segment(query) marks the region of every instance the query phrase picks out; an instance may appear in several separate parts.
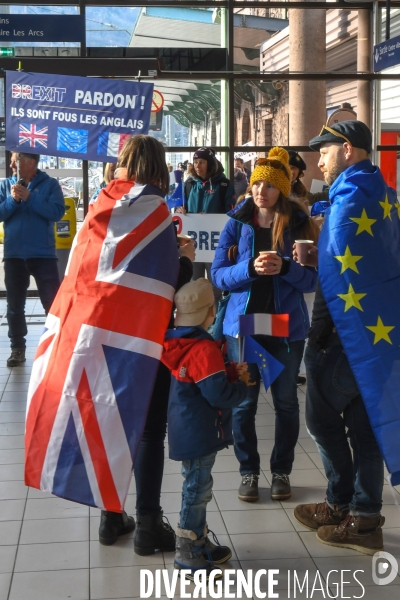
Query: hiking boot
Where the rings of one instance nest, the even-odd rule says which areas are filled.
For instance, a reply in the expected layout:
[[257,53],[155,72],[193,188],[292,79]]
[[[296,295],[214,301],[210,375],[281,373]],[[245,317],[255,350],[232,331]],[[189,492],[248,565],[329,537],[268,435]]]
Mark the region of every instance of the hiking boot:
[[[200,570],[205,571],[207,580],[211,572],[215,570],[211,556],[206,547],[206,538],[203,536],[199,539],[194,531],[184,530],[177,527],[176,534],[176,547],[174,563],[174,568],[180,571],[184,569],[188,570],[192,573],[185,575],[188,579],[193,580],[195,572]],[[222,577],[222,571],[217,569],[214,577],[218,579]]]
[[133,518],[127,515],[125,511],[123,513],[119,513],[108,511],[101,510],[101,520],[99,530],[99,542],[103,545],[112,545],[117,541],[118,537],[132,532],[135,528],[135,522]]
[[348,509],[339,510],[336,506],[333,510],[326,501],[322,503],[297,505],[294,511],[294,516],[297,521],[311,530],[317,530],[321,527],[326,525],[329,526],[335,526],[340,524],[348,515]]
[[328,545],[352,549],[368,555],[374,555],[376,552],[384,550],[382,530],[381,528],[385,521],[384,516],[371,517],[355,516],[348,514],[341,524],[336,526],[324,526],[319,528],[317,534],[317,539],[321,542]]
[[272,473],[271,498],[274,500],[283,500],[291,498],[291,488],[288,474]]
[[19,366],[26,361],[25,354],[25,349],[23,348],[21,349],[13,349],[12,348],[10,357],[7,360],[7,366],[10,367],[14,367]]
[[161,511],[155,514],[141,515],[136,515],[136,530],[134,536],[134,552],[139,555],[145,556],[154,554],[156,550],[171,552],[175,551],[175,534],[166,517],[163,517],[163,512]]
[[242,477],[242,481],[239,488],[238,493],[238,498],[243,501],[252,502],[257,501],[259,497],[258,492],[258,483],[259,475],[255,474],[247,474]]
[[[213,531],[209,530],[207,524],[204,531],[204,535],[206,540],[205,547],[211,557],[213,564],[222,564],[229,560],[232,556],[232,553],[229,547],[225,546],[222,546],[219,542],[217,537]],[[212,534],[214,543],[208,538],[208,534]],[[205,557],[208,561],[208,556],[207,551]]]

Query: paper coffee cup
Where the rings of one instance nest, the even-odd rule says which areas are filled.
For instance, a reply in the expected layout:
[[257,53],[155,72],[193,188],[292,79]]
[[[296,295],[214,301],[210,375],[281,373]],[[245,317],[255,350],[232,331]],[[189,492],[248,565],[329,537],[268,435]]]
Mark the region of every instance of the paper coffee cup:
[[295,240],[296,246],[296,250],[299,264],[306,264],[308,261],[309,256],[308,251],[314,244],[315,243],[311,240]]
[[193,239],[189,236],[184,234],[178,234],[177,236],[179,243],[180,246],[184,246],[189,243]]

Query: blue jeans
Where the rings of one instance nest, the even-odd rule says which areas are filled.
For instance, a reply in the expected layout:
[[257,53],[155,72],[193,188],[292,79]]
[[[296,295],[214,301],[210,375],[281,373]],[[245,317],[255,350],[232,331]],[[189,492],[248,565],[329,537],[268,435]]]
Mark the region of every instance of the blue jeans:
[[[286,343],[270,336],[255,336],[256,341],[285,366],[284,370],[271,385],[271,391],[275,412],[275,442],[270,461],[271,473],[290,474],[294,460],[294,450],[299,436],[299,408],[297,394],[297,379],[305,345],[303,340]],[[255,423],[260,385],[260,373],[256,364],[249,363],[248,368],[252,381],[256,382],[255,386],[248,386],[248,395],[241,405],[233,409],[232,416],[235,454],[240,464],[240,472],[242,476],[246,474],[260,474],[260,458],[257,448],[257,440]],[[227,335],[228,351],[228,358],[237,362],[239,358],[238,351],[238,339]]]
[[8,258],[4,260],[5,281],[5,285],[7,292],[7,318],[9,327],[8,336],[11,341],[11,349],[25,349],[25,337],[27,334],[27,329],[25,317],[25,309],[26,295],[29,285],[31,274],[36,282],[39,296],[46,314],[48,313],[59,288],[60,283],[57,265],[57,259],[49,258],[30,258],[26,260],[15,258]]
[[[316,443],[321,456],[328,481],[327,501],[331,506],[336,505],[341,509],[349,507],[353,515],[367,516],[379,513],[381,509],[384,476],[382,456],[371,427],[365,407],[347,358],[340,344],[320,350],[308,346],[305,355],[307,379],[306,420],[309,431]],[[353,456],[349,447],[348,439],[350,440]]]
[[211,473],[217,453],[213,453],[199,458],[182,461],[182,468],[181,472],[184,479],[182,494],[182,504],[180,514],[180,528],[195,532],[199,538],[203,536],[206,523],[206,512],[207,504],[212,500],[212,491],[213,479]]

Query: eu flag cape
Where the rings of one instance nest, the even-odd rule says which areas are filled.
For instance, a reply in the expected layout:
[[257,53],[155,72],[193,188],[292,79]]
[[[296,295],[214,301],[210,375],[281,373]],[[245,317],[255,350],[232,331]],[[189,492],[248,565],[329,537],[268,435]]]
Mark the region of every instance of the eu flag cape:
[[322,291],[360,390],[374,432],[390,474],[392,485],[400,484],[400,312],[399,308],[400,290],[400,207],[394,191],[386,185],[378,167],[373,166],[368,159],[346,169],[331,186],[329,194],[331,206],[327,211],[319,242],[319,274]]
[[127,495],[136,454],[146,419],[167,326],[170,318],[179,264],[175,235],[169,212],[160,190],[150,185],[144,186],[127,181],[115,180],[101,192],[90,208],[84,223],[74,242],[65,276],[47,319],[34,361],[28,395],[25,442],[26,453],[25,480],[28,485],[70,500],[111,511],[121,512]]

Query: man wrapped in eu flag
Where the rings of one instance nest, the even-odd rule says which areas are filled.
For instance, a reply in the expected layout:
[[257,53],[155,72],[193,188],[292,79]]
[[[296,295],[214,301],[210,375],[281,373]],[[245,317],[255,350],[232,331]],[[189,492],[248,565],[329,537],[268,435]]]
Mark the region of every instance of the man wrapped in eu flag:
[[324,126],[320,135],[310,140],[310,148],[320,152],[319,166],[329,187],[329,202],[318,246],[318,270],[319,278],[305,359],[308,385],[306,407],[307,427],[320,452],[328,482],[325,503],[298,505],[294,513],[297,520],[310,529],[317,530],[317,539],[324,544],[352,549],[371,555],[383,549],[382,526],[385,520],[381,513],[384,477],[383,458],[386,463],[393,486],[400,483],[400,317],[397,304],[400,293],[400,208],[395,191],[387,186],[378,167],[372,164],[369,157],[372,147],[371,131],[363,122],[354,120],[337,123],[330,127]]

